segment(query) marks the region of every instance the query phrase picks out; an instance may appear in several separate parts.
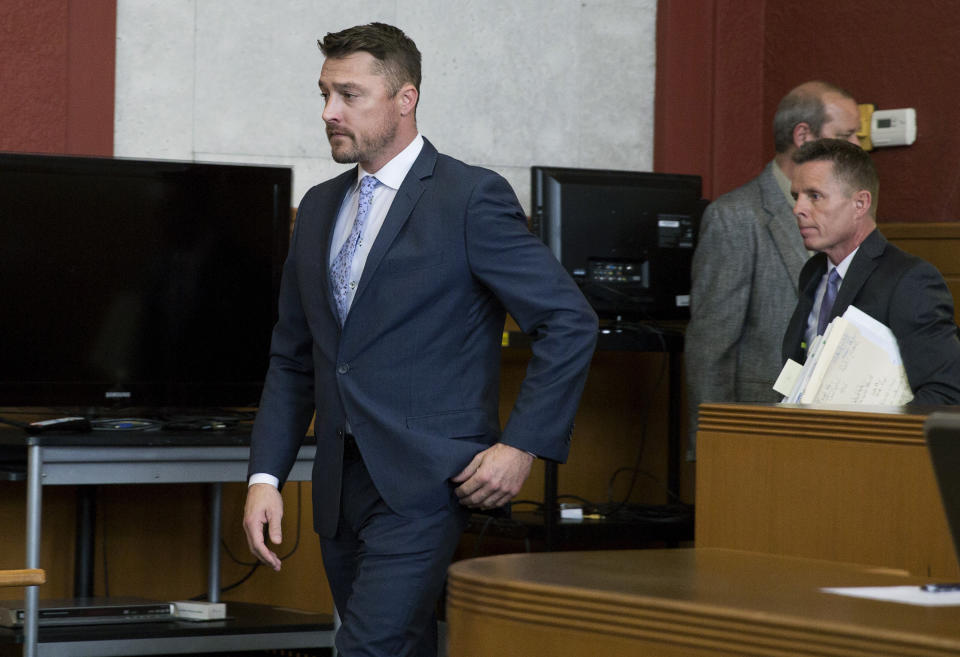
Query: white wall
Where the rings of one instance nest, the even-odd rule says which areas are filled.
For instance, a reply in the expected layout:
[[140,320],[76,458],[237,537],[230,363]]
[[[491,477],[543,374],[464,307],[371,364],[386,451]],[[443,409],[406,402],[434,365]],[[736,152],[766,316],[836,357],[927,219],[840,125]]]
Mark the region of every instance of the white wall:
[[509,180],[529,214],[529,166],[534,165],[650,170],[652,163],[656,0],[352,0],[118,0],[115,151],[116,156],[293,165],[295,206],[307,188],[347,168],[332,161],[320,117],[322,106],[316,82],[323,59],[315,42],[327,33],[378,20],[399,26],[416,42],[423,55],[423,80],[418,115],[419,130],[443,153],[498,171]]

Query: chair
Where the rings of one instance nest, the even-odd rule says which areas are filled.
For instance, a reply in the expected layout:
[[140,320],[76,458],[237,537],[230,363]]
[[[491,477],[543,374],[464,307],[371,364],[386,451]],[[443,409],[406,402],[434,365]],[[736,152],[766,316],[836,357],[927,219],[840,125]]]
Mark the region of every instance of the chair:
[[[46,583],[46,574],[44,569],[10,569],[8,570],[0,570],[0,587],[24,587],[40,585]],[[37,648],[36,643],[36,635],[33,634],[29,636],[25,636],[23,654],[29,657],[35,656]]]
[[40,585],[46,583],[46,575],[44,569],[23,569],[19,570],[0,570],[0,587],[20,587]]

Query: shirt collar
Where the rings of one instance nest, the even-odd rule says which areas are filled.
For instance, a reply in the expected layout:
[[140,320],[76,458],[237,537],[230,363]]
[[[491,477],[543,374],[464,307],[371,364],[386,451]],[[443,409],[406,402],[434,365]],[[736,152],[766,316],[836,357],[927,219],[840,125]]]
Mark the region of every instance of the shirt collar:
[[774,176],[778,186],[784,194],[791,208],[795,202],[791,193],[791,181],[782,170],[777,163],[775,159],[772,163],[772,168]]
[[827,271],[827,275],[835,268],[840,276],[842,281],[845,277],[847,272],[854,257],[859,249],[859,245],[835,267],[829,259],[827,260],[828,266]]
[[370,174],[358,165],[357,185],[364,176],[375,175],[380,184],[387,186],[394,190],[398,189],[419,155],[423,147],[424,140],[418,132],[412,142],[386,164],[378,170],[376,174]]

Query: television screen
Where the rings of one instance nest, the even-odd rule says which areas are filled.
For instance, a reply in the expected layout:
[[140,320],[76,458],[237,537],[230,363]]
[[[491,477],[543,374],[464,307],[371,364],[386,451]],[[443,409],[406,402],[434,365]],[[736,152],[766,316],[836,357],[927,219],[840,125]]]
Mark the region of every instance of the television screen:
[[602,319],[627,321],[683,319],[689,317],[690,269],[700,217],[705,206],[701,196],[701,178],[693,175],[534,166],[531,170],[532,230],[544,240],[558,259],[578,283],[588,300]]
[[289,168],[183,162],[13,154],[0,154],[0,294],[5,308],[0,328],[0,406],[51,406],[96,407],[121,405],[182,408],[256,405],[266,368],[281,268],[288,242],[292,175]]

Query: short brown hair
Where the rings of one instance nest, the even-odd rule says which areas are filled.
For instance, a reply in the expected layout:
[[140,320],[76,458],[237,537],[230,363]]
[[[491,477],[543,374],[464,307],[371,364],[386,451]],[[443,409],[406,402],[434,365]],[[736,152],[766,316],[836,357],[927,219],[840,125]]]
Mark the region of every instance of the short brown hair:
[[836,178],[844,183],[853,191],[868,190],[872,196],[871,213],[875,217],[879,198],[879,177],[871,157],[868,153],[859,147],[844,140],[826,138],[806,143],[792,155],[793,162],[798,165],[815,161],[830,161],[833,165],[833,173]]
[[366,25],[355,26],[335,33],[329,33],[317,43],[326,58],[340,58],[360,51],[370,53],[377,61],[379,71],[387,80],[391,95],[395,95],[404,84],[411,83],[419,92],[421,80],[421,55],[414,42],[398,28],[387,24],[374,22]]

